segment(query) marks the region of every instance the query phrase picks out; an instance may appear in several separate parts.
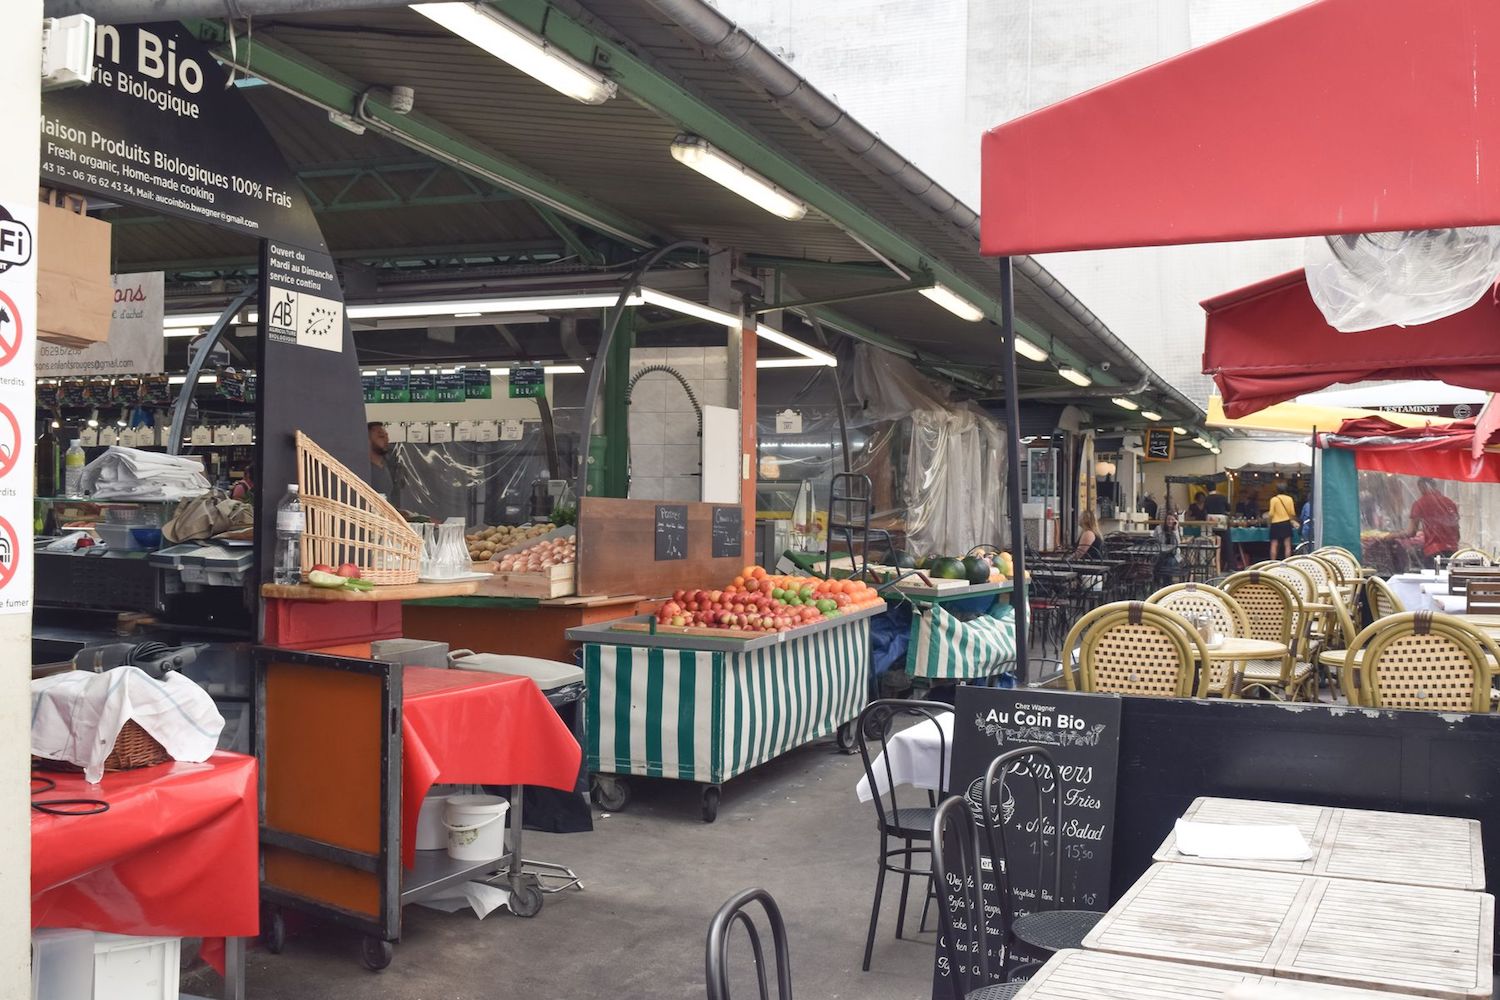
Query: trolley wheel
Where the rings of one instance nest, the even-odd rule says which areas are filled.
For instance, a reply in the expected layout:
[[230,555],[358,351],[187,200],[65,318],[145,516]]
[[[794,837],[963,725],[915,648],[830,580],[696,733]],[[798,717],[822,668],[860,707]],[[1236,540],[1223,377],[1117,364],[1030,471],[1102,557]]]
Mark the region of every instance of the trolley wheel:
[[369,970],[378,972],[388,967],[393,959],[394,949],[392,942],[370,935],[365,935],[361,941],[361,962]]
[[529,918],[536,916],[542,909],[544,898],[539,886],[531,880],[527,880],[512,888],[509,903],[512,913],[518,917]]
[[596,775],[592,779],[591,786],[592,800],[602,809],[609,812],[623,811],[629,803],[631,798],[630,786],[624,779],[612,776]]
[[721,789],[714,785],[707,785],[702,792],[702,818],[705,823],[713,823],[717,819],[721,798]]
[[852,754],[857,750],[856,735],[857,718],[839,726],[836,731],[836,744],[841,753]]
[[284,917],[279,908],[271,907],[262,916],[262,926],[260,936],[260,943],[269,953],[280,955],[284,950],[286,939],[286,929]]

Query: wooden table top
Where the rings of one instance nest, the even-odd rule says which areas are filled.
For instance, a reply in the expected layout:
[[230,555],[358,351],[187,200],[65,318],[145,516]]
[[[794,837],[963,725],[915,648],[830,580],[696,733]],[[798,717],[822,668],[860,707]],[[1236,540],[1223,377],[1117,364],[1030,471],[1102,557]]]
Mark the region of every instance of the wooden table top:
[[1494,896],[1483,893],[1201,865],[1159,863],[1152,866],[1086,937],[1083,945],[1089,949],[1338,985],[1373,988],[1440,998],[1486,998],[1492,995],[1491,957],[1494,946]]
[[[1284,656],[1288,650],[1287,645],[1272,641],[1230,636],[1226,636],[1220,646],[1208,648],[1208,657],[1210,661],[1232,661],[1272,659]],[[1196,645],[1194,651],[1196,656]]]
[[1475,891],[1486,888],[1480,824],[1476,820],[1212,797],[1196,799],[1182,818],[1207,823],[1292,825],[1298,828],[1315,854],[1305,862],[1207,859],[1182,855],[1176,848],[1175,833],[1169,835],[1153,856],[1154,861],[1253,869]]
[[[1240,984],[1252,984],[1273,995],[1286,992],[1291,998],[1308,989],[1306,983],[1243,972],[1094,951],[1068,949],[1054,954],[1017,994],[1016,1000],[1180,1000],[1222,1000],[1228,990]],[[1400,1000],[1417,996],[1412,994],[1323,985],[1318,987],[1318,996],[1333,1000]]]

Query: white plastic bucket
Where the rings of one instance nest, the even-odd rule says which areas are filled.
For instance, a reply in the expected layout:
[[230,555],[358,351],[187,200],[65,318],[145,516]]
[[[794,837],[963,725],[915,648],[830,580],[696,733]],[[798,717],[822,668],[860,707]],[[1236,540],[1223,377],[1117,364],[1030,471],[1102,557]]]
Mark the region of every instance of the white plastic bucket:
[[508,802],[500,797],[488,795],[454,795],[448,797],[444,811],[444,824],[448,835],[447,850],[450,857],[456,860],[479,861],[498,859],[505,854],[504,840]]
[[448,832],[444,825],[446,803],[451,796],[444,794],[430,794],[425,797],[420,808],[415,840],[415,850],[442,850],[448,847]]

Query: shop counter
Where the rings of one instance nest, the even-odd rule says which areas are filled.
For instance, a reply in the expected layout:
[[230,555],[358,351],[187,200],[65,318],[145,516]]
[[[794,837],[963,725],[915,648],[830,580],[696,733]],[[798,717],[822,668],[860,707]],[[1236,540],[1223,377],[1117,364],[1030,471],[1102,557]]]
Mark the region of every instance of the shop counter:
[[[259,931],[256,759],[220,751],[203,763],[170,762],[141,769],[107,773],[99,785],[89,785],[79,773],[34,771],[32,800],[39,806],[58,799],[97,799],[108,803],[108,811],[92,815],[63,816],[31,810],[31,926],[75,928],[128,935],[204,937],[204,957],[226,977],[226,996],[243,997],[243,938],[255,936]],[[56,786],[47,790],[37,778],[48,778]]]
[[568,597],[550,600],[473,595],[410,601],[402,605],[402,632],[406,637],[445,642],[452,648],[526,656],[573,663],[575,646],[564,635],[568,630],[642,613],[655,607],[659,602],[636,595],[605,597]]
[[809,742],[835,734],[858,716],[866,702],[871,617],[885,609],[879,605],[783,633],[744,638],[629,631],[602,624],[569,629],[567,638],[584,644],[584,669],[589,698],[585,754],[589,769],[599,775],[601,806],[622,809],[630,796],[625,777],[668,778],[702,784],[702,817],[707,823],[716,819],[722,783]]

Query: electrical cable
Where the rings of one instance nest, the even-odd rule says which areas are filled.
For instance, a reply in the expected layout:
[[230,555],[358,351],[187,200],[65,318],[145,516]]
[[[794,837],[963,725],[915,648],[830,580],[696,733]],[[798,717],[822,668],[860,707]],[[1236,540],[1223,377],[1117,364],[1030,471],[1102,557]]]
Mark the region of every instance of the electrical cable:
[[35,796],[56,790],[56,782],[52,779],[33,773],[31,777],[31,809],[46,814],[60,816],[80,816],[97,815],[109,811],[110,807],[109,803],[100,799],[86,798],[63,798],[38,801]]

